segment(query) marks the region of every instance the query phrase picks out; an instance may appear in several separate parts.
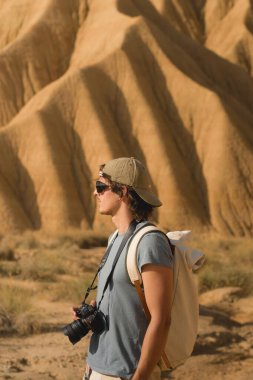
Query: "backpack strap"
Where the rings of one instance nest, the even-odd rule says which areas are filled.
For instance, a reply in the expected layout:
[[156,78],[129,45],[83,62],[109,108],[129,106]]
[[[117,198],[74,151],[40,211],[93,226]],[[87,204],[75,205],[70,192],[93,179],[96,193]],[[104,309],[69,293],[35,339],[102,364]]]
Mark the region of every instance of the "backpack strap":
[[161,232],[156,226],[152,225],[148,225],[141,228],[135,233],[130,242],[128,247],[128,251],[127,255],[126,260],[127,271],[129,275],[129,277],[133,285],[138,280],[142,285],[142,279],[141,274],[138,268],[138,266],[137,249],[140,241],[145,234],[152,232]]

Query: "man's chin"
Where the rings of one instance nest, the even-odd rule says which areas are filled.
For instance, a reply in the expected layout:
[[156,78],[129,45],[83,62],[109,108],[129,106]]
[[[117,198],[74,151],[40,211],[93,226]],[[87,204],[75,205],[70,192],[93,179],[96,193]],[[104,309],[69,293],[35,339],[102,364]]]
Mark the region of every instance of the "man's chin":
[[99,210],[99,213],[102,215],[110,215],[110,213],[106,210]]

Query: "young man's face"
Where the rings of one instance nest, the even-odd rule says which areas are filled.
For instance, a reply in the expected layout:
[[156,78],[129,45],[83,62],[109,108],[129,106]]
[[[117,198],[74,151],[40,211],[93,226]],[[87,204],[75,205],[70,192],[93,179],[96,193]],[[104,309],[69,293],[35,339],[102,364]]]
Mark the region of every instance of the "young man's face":
[[107,187],[105,187],[103,191],[99,192],[95,189],[94,194],[97,200],[99,211],[101,214],[114,216],[117,212],[121,204],[121,199],[119,195],[112,191],[111,192],[111,187],[109,182],[106,178],[102,177],[99,177],[99,182],[103,184],[107,185]]

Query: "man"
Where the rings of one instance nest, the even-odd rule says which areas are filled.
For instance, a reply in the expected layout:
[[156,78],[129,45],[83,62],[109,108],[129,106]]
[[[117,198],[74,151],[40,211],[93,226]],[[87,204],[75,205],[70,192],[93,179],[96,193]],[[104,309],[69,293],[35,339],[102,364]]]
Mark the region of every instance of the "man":
[[106,327],[102,334],[93,334],[90,343],[87,361],[92,371],[90,380],[117,379],[148,380],[160,380],[160,369],[158,365],[165,345],[170,323],[170,313],[169,306],[171,302],[172,286],[172,255],[167,238],[161,233],[149,233],[142,238],[138,248],[138,267],[142,274],[143,285],[146,301],[151,317],[150,323],[148,322],[139,299],[135,288],[131,283],[126,270],[127,241],[121,252],[108,286],[104,292],[105,284],[111,270],[113,262],[126,233],[129,233],[131,227],[134,231],[144,225],[155,207],[160,207],[161,203],[152,191],[147,171],[141,162],[134,158],[123,158],[113,159],[100,167],[99,177],[94,194],[97,199],[98,207],[101,214],[110,216],[118,231],[117,235],[112,243],[110,251],[105,263],[100,272],[99,277],[96,303],[105,317]]

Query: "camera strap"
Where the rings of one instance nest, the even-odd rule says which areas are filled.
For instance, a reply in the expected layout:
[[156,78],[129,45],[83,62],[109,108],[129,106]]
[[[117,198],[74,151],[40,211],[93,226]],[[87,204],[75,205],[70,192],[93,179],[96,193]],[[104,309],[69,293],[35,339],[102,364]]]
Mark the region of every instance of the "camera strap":
[[[116,255],[110,272],[105,283],[101,298],[97,307],[97,309],[98,309],[101,303],[108,285],[111,279],[114,270],[120,255],[129,239],[133,234],[138,223],[136,220],[133,220],[123,238]],[[99,267],[91,284],[88,288],[87,290],[83,301],[82,304],[84,304],[91,290],[95,290],[98,286],[93,286],[99,273],[102,269],[106,262],[108,257],[109,257],[110,252],[116,238],[117,238],[118,234],[117,234],[111,242],[108,247],[99,265]]]

